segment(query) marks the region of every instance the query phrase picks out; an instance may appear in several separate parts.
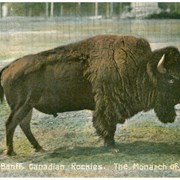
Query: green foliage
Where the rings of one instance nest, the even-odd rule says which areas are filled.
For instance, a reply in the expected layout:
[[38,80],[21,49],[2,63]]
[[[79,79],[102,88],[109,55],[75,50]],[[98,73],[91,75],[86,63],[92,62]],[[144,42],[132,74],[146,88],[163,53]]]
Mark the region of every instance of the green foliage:
[[176,2],[171,3],[167,2],[169,3],[159,3],[159,7],[163,10],[165,10],[169,9],[171,13],[175,13],[180,14],[180,3],[178,2],[174,3]]
[[[73,3],[67,2],[69,3],[63,2],[64,3],[57,2],[55,3],[54,4],[54,16],[58,16],[62,15],[67,16],[79,16],[77,15],[84,16],[91,16],[95,15],[95,3],[87,2],[79,3],[71,2]],[[11,11],[10,15],[27,16],[45,16],[46,12],[46,6],[48,6],[48,13],[50,14],[51,3],[32,3],[27,2],[21,3],[14,3],[10,2],[12,3],[6,3]],[[126,2],[120,3],[121,2],[109,3],[105,3],[99,2],[98,5],[98,15],[100,15],[104,17],[107,17],[111,15],[115,15],[117,16],[121,14],[124,11],[125,7],[130,6],[130,3],[124,3]],[[175,15],[180,13],[180,4],[179,2],[175,2],[169,3],[171,2],[164,3],[166,2],[161,2],[160,1],[159,6],[163,11],[169,10],[169,14],[174,14],[174,17]]]
[[45,3],[9,3],[7,4],[8,6],[11,10],[11,15],[26,16],[38,16],[42,14],[43,12],[44,10],[45,12]]

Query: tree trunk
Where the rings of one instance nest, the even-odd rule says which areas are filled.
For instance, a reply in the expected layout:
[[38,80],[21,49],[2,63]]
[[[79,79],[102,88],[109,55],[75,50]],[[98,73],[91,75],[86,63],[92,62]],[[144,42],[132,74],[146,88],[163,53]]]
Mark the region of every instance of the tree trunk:
[[98,2],[95,2],[95,17],[99,16],[98,15]]
[[50,16],[53,17],[54,15],[54,2],[51,2],[51,7]]
[[2,16],[2,3],[0,3],[0,19]]
[[46,2],[45,12],[45,16],[48,17],[49,15],[49,4],[50,3]]

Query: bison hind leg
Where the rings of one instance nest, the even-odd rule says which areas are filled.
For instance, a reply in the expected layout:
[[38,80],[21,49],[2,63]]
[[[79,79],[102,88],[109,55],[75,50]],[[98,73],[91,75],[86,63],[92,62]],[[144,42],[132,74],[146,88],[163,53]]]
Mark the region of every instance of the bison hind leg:
[[15,130],[17,126],[29,112],[32,108],[32,107],[25,103],[26,104],[24,104],[15,110],[11,110],[11,112],[9,117],[7,121],[6,122],[6,140],[7,150],[6,154],[10,156],[16,154],[14,153],[13,144],[13,138]]
[[41,146],[40,146],[38,142],[35,138],[31,131],[30,123],[32,116],[32,110],[30,110],[30,111],[25,118],[21,121],[20,126],[22,130],[23,131],[27,138],[34,148],[36,152],[40,152],[44,151]]

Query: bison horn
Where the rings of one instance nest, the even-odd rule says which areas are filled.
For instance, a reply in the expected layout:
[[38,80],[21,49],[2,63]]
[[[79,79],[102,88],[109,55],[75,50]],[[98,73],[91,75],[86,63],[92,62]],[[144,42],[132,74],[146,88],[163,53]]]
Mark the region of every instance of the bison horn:
[[160,60],[157,66],[158,71],[162,74],[168,73],[167,72],[167,70],[164,66],[165,55],[164,53]]

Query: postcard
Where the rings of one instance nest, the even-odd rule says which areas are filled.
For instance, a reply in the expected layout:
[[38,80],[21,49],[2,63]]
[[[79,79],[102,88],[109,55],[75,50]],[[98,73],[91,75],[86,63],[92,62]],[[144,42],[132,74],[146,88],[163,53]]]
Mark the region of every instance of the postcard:
[[22,1],[18,2],[2,1],[0,5],[0,148],[0,177],[45,177],[58,178],[62,177],[71,178],[135,178],[164,177],[169,178],[173,177],[180,178],[180,65],[180,2],[116,2],[104,1],[84,2],[78,1],[70,2],[50,1],[30,2]]

